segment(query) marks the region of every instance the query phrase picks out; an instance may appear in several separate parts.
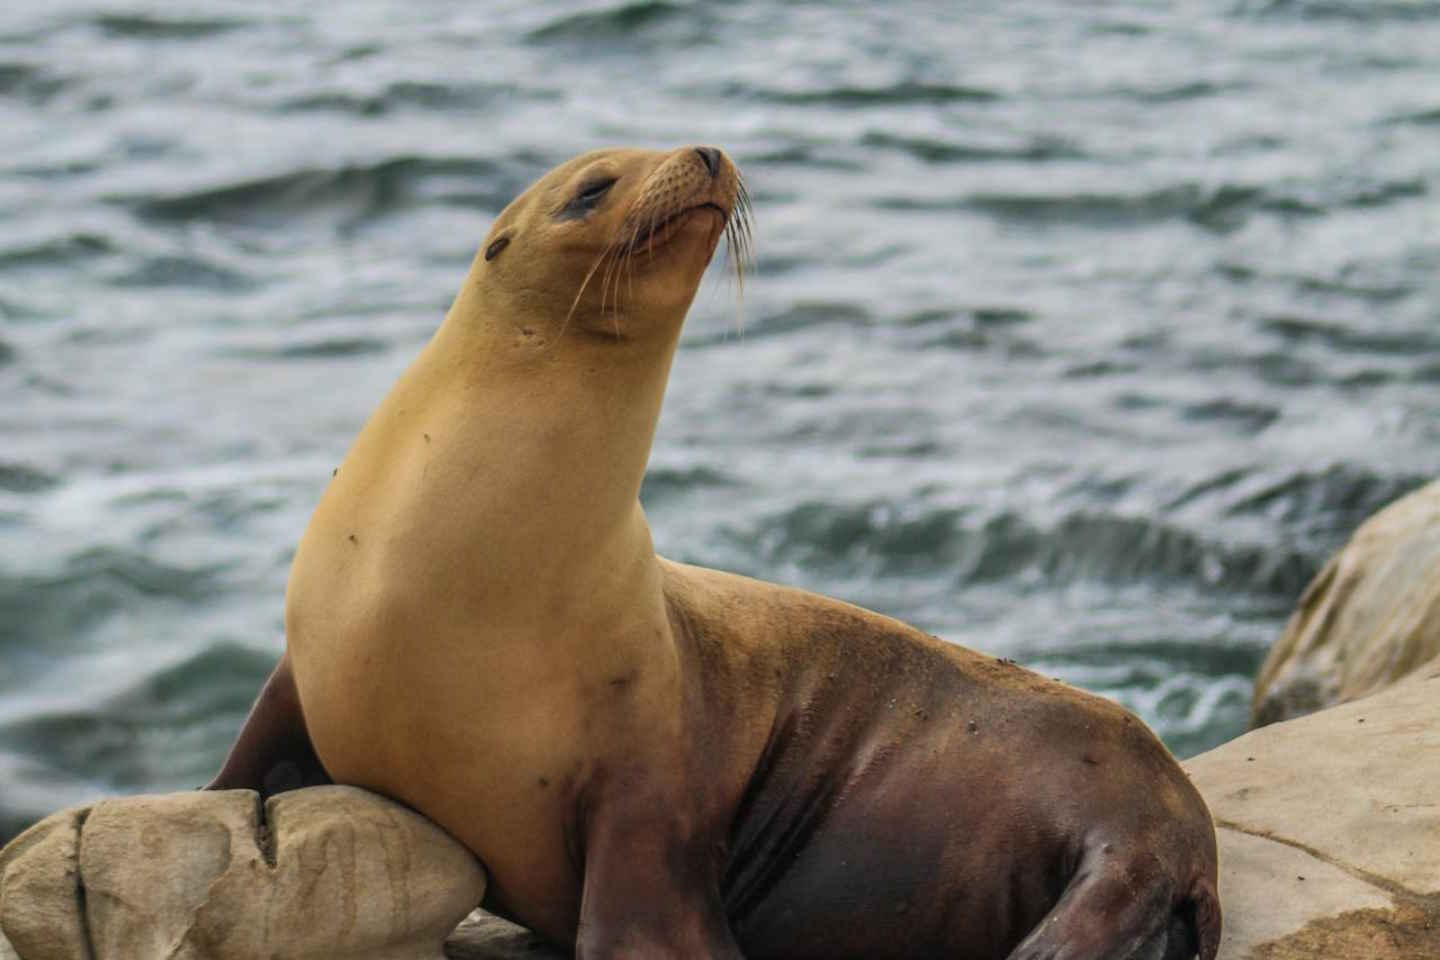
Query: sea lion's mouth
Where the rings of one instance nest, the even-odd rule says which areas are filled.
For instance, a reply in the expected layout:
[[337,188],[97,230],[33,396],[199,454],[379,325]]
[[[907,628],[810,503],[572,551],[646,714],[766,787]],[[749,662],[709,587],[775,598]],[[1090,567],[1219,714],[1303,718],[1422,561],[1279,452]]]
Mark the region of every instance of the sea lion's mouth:
[[680,227],[692,216],[702,211],[709,211],[719,215],[720,230],[730,221],[731,213],[717,203],[706,201],[685,208],[652,224],[648,224],[637,231],[629,245],[632,252],[643,250],[648,253],[661,246],[673,237]]

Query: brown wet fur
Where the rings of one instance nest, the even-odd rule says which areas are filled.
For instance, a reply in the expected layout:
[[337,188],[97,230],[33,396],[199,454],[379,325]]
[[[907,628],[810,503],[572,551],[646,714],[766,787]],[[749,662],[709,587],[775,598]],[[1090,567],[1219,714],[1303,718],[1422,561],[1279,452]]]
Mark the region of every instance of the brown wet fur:
[[835,600],[656,557],[637,497],[679,330],[706,263],[723,236],[738,268],[748,250],[748,203],[735,166],[719,151],[689,147],[667,152],[602,150],[555,169],[499,216],[441,330],[368,422],[322,500],[298,550],[287,594],[287,652],[214,786],[262,788],[273,765],[371,788],[419,809],[475,851],[491,875],[487,905],[589,959],[626,957],[1172,960],[1214,956],[1220,931],[1214,834],[1206,807],[1167,751],[1138,720],[1109,702]]

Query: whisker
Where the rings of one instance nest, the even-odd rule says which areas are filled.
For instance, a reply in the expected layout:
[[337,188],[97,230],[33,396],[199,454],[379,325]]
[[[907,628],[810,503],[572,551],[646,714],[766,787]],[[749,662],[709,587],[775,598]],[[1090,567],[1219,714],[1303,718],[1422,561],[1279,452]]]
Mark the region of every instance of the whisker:
[[602,276],[602,281],[600,305],[600,313],[602,317],[605,311],[605,307],[609,294],[611,281],[616,271],[619,258],[615,257],[608,262],[605,270]]
[[599,256],[595,262],[587,272],[556,336],[555,343],[559,342],[568,328],[568,325],[576,310],[585,290],[599,267],[611,254],[611,248],[607,247]]
[[624,269],[627,288],[627,295],[632,304],[634,300],[633,282],[634,272],[634,260],[633,256],[626,256],[624,263]]
[[[619,340],[621,336],[619,321],[620,305],[620,275],[623,268],[624,258],[617,256],[612,261],[606,272],[605,281],[605,288],[609,289],[613,280],[613,301],[611,313],[616,339]],[[602,291],[601,314],[603,318],[606,297]]]
[[736,286],[737,327],[742,338],[744,333],[743,296],[746,268],[753,268],[753,207],[749,192],[743,180],[737,177],[735,200],[731,216],[727,221],[725,227],[728,260],[734,271]]
[[618,303],[620,275],[623,275],[632,299],[633,299],[633,278],[635,255],[641,229],[638,219],[632,218],[629,222],[629,234],[624,243],[624,254],[618,267],[617,280],[617,310]]
[[650,220],[647,226],[646,241],[647,239],[647,255],[653,262],[653,239],[655,231],[658,214],[658,208],[651,210]]

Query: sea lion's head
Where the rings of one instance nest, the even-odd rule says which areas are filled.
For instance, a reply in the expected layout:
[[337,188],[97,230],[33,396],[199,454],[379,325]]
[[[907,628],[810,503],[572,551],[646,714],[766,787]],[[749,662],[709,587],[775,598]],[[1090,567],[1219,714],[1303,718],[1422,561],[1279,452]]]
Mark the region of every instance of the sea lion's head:
[[675,337],[721,236],[726,237],[738,277],[749,248],[749,200],[735,165],[720,149],[704,146],[688,146],[669,151],[609,149],[586,153],[548,172],[498,216],[476,259],[472,277],[488,313],[519,319],[532,336],[546,340],[571,334],[618,342]]

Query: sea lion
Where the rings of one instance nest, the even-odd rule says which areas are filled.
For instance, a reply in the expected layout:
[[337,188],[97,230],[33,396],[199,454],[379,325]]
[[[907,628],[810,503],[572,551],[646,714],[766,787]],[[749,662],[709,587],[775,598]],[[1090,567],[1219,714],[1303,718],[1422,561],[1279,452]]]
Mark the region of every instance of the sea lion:
[[318,506],[295,557],[286,597],[287,651],[213,787],[263,787],[325,779],[366,787],[409,804],[448,830],[484,861],[492,881],[486,904],[586,958],[912,958],[1162,960],[1215,957],[1220,933],[1214,829],[1204,803],[1166,749],[1140,722],[1114,704],[840,601],[657,557],[638,495],[682,322],[721,235],[744,247],[747,203],[736,166],[715,147],[663,151],[609,150],[584,155],[551,171],[499,215],[441,328],[365,425]]

